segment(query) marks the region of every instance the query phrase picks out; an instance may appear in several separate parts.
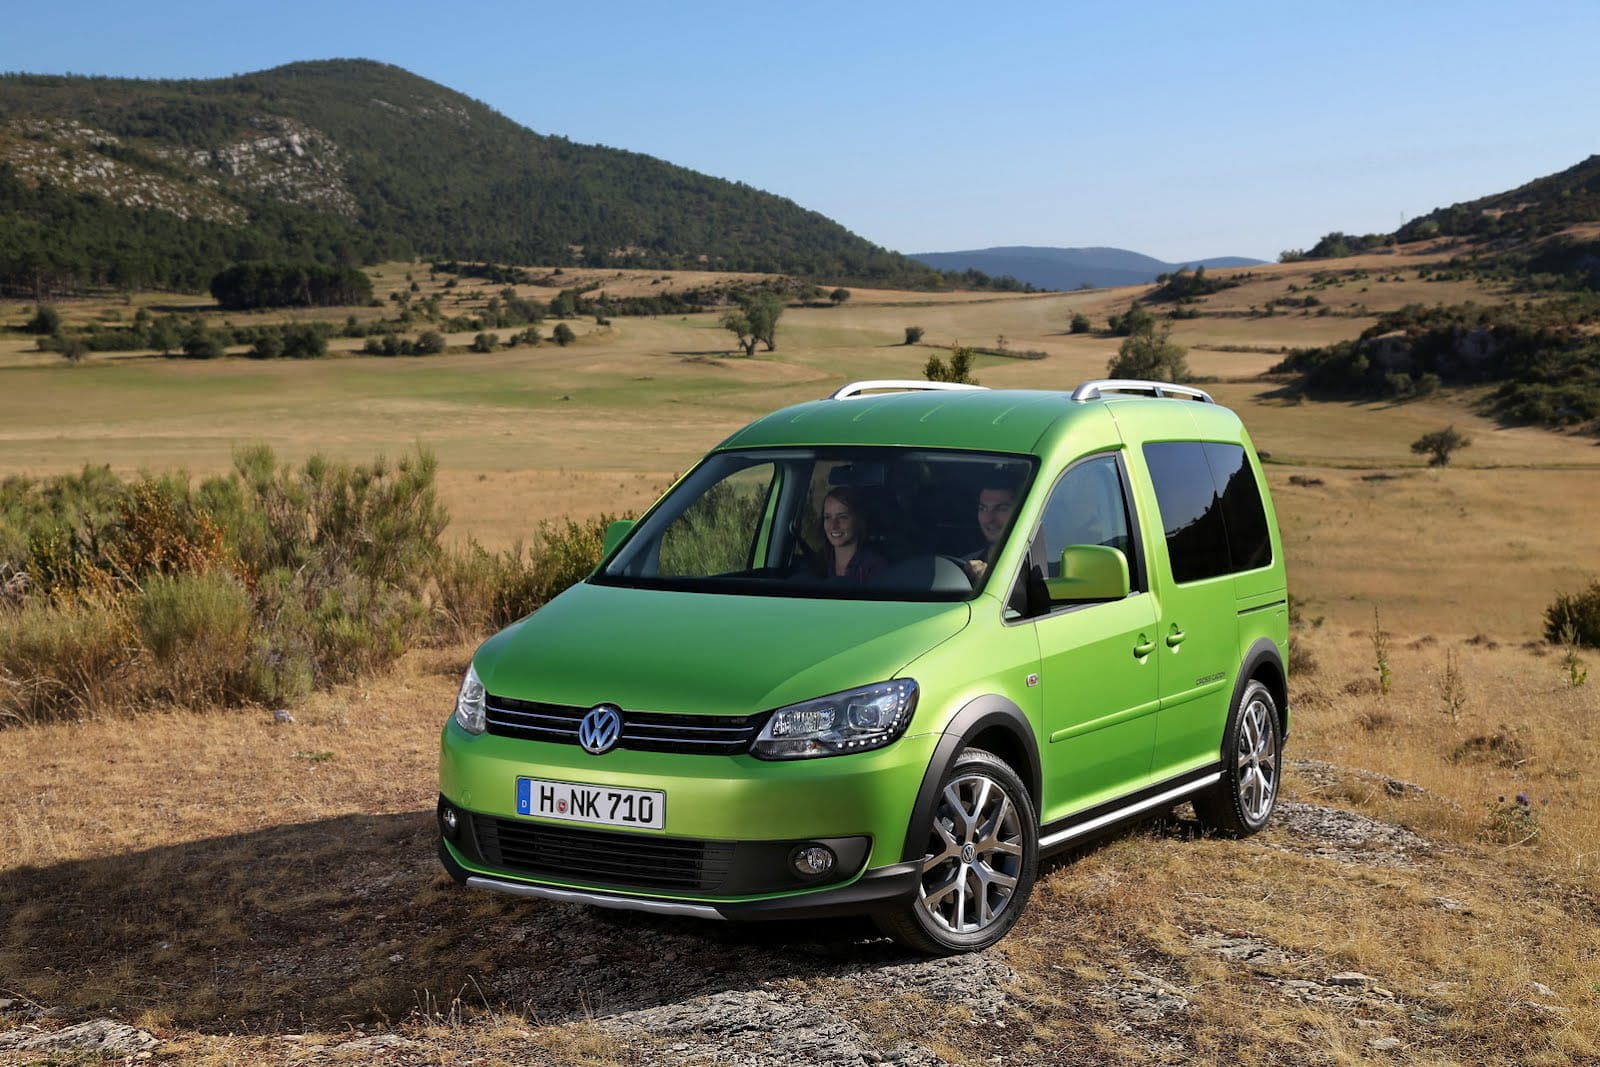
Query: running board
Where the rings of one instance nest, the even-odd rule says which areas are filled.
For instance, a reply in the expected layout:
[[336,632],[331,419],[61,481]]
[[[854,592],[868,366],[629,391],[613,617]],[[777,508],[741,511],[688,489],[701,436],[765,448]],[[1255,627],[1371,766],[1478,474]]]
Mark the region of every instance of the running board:
[[1082,823],[1065,828],[1040,838],[1039,845],[1041,852],[1146,812],[1174,802],[1203,789],[1221,780],[1224,772],[1216,771],[1200,778],[1187,782],[1156,795],[1110,811]]

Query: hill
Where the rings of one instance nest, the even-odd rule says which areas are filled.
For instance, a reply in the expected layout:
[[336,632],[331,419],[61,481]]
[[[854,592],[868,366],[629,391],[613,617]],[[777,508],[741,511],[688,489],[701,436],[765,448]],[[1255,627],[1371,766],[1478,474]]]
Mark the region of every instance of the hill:
[[1408,221],[1393,233],[1351,234],[1336,231],[1323,236],[1310,249],[1284,252],[1284,261],[1345,257],[1402,243],[1455,238],[1456,266],[1539,289],[1600,290],[1600,244],[1595,227],[1600,223],[1600,155],[1592,155],[1584,161],[1555,174],[1538,178],[1514,189],[1439,208]]
[[1169,263],[1129,250],[1105,247],[1071,248],[1021,246],[1005,246],[974,250],[912,254],[911,259],[943,271],[979,271],[992,276],[1008,276],[1040,288],[1063,290],[1145,284],[1155,281],[1158,275],[1172,272],[1182,267],[1245,267],[1259,264],[1264,261],[1240,257],[1221,257],[1177,263]]
[[927,270],[784,198],[636,153],[537,134],[476,101],[396,67],[364,60],[301,62],[222,80],[144,80],[6,74],[0,84],[0,286],[26,296],[89,284],[199,289],[225,264],[240,259],[303,259],[345,265],[418,255],[547,264],[772,271],[821,279],[929,282]]

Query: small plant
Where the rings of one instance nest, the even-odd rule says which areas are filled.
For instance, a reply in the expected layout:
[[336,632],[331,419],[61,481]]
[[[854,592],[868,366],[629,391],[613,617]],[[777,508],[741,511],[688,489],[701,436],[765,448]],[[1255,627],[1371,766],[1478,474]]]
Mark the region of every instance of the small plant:
[[[1519,793],[1509,802],[1505,796],[1499,796],[1495,802],[1486,803],[1487,824],[1483,834],[1488,840],[1511,846],[1531,844],[1537,840],[1542,832],[1541,815],[1527,794]],[[1547,806],[1549,801],[1544,801],[1542,806]]]
[[1380,693],[1386,698],[1392,685],[1392,676],[1389,660],[1389,635],[1382,629],[1378,608],[1374,606],[1374,619],[1371,638],[1375,659],[1375,670],[1378,676]]
[[576,335],[572,329],[565,323],[558,323],[555,327],[553,331],[552,337],[558,345],[565,346],[570,344],[576,339]]
[[1084,334],[1090,332],[1092,326],[1091,321],[1087,316],[1080,312],[1074,314],[1071,318],[1069,326],[1069,332],[1073,334]]
[[906,326],[904,333],[904,344],[908,346],[920,343],[924,335],[924,329],[919,326]]
[[1459,724],[1461,712],[1466,704],[1466,696],[1458,658],[1454,649],[1447,649],[1446,665],[1440,681],[1440,690],[1446,713],[1453,724]]
[[1563,662],[1569,686],[1576,688],[1586,683],[1587,671],[1577,656],[1577,644],[1575,628],[1569,624],[1563,628],[1561,636],[1564,649]]

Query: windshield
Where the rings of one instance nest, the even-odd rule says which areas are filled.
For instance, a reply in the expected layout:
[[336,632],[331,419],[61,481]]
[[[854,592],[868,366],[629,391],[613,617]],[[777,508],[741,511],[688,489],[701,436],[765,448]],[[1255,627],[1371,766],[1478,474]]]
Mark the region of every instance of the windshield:
[[644,518],[612,560],[593,580],[601,584],[782,596],[912,600],[958,600],[970,598],[988,582],[989,567],[1008,535],[1035,468],[1030,458],[971,452],[855,447],[718,452],[707,458]]

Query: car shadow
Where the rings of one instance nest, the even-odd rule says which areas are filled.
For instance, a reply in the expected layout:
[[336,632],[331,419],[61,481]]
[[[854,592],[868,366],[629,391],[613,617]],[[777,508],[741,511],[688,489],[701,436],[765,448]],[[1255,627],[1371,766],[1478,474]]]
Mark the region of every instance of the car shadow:
[[336,1029],[357,1022],[395,1022],[406,1017],[491,1013],[523,1017],[545,1024],[600,1017],[791,978],[845,976],[914,958],[881,937],[865,919],[821,922],[725,923],[610,911],[468,890],[451,881],[436,861],[432,810],[379,815],[349,815],[114,855],[0,871],[0,985],[67,1016],[103,1013],[160,1018],[204,1032]]

